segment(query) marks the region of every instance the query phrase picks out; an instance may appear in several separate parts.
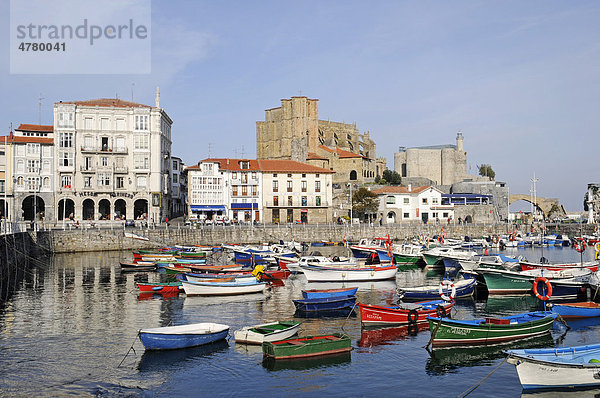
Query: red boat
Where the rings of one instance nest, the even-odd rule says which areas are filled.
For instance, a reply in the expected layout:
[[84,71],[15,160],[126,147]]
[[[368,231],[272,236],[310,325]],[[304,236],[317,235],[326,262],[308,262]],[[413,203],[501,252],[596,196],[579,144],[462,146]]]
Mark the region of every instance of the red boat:
[[165,283],[138,283],[137,286],[141,293],[142,292],[162,293],[171,292],[178,292],[182,291],[180,282],[169,282]]
[[454,304],[454,301],[435,300],[431,301],[425,301],[413,303],[404,303],[393,306],[386,306],[370,305],[359,303],[361,322],[364,325],[395,325],[412,324],[422,322],[427,322],[427,316],[446,316],[450,314],[450,311]]
[[553,264],[539,263],[535,263],[525,262],[521,261],[520,263],[522,270],[544,269],[550,271],[558,271],[570,269],[576,269],[585,268],[589,269],[593,272],[598,271],[599,262],[570,263],[562,263]]

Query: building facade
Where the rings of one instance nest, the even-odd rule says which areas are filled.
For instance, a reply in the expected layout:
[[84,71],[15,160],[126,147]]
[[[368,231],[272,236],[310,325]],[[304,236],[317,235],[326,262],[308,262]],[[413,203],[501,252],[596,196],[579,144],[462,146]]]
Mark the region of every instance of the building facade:
[[167,218],[171,209],[171,119],[159,105],[159,94],[157,89],[155,107],[117,99],[102,99],[82,101],[59,102],[54,105],[54,127],[56,142],[54,170],[56,183],[55,208],[64,210],[57,213],[57,220],[67,217],[76,220],[104,220],[145,219],[152,222],[161,222]]
[[182,216],[186,214],[187,206],[187,175],[184,171],[185,166],[180,158],[178,157],[171,156],[171,205],[170,218],[174,218]]
[[188,195],[190,202],[189,211],[193,218],[215,220],[224,217],[233,222],[261,222],[270,223],[297,222],[314,223],[331,221],[332,176],[333,171],[294,161],[284,160],[227,159],[210,159],[201,160],[197,165],[188,167]]
[[391,224],[406,222],[421,222],[426,223],[437,222],[435,223],[447,222],[454,219],[454,204],[450,203],[443,203],[442,196],[444,192],[432,186],[413,187],[409,185],[408,187],[394,186],[385,187],[372,191],[378,195],[380,200],[378,212],[380,218],[384,223]]
[[6,137],[0,137],[0,144],[4,148],[0,156],[4,172],[0,184],[2,197],[0,203],[2,210],[2,215],[11,221],[53,220],[55,216],[54,196],[55,184],[53,171],[54,161],[54,140],[53,125],[44,125],[22,124]]

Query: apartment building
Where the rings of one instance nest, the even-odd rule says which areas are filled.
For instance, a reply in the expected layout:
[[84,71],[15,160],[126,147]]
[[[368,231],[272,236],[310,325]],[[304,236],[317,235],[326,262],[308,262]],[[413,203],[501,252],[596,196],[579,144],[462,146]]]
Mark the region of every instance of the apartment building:
[[432,186],[413,187],[410,185],[406,187],[398,186],[390,186],[381,188],[372,192],[379,196],[380,202],[378,212],[384,223],[392,224],[410,221],[433,222],[442,222],[454,218],[454,204],[450,204],[442,201],[442,191]]

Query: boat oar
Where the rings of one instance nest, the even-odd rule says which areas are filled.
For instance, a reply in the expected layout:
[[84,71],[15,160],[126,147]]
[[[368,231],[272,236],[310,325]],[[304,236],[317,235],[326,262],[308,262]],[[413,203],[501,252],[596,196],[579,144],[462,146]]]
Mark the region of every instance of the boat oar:
[[559,314],[558,314],[556,318],[556,320],[560,322],[565,325],[565,328],[566,326],[567,330],[569,330],[571,329],[566,322],[563,317]]
[[118,368],[120,367],[128,355],[131,350],[136,354],[134,347],[133,347],[140,334],[140,331],[137,332],[136,336],[129,349],[122,360],[117,367]]
[[444,318],[440,318],[434,330],[431,334],[431,335],[430,339],[425,347],[427,349],[429,349],[429,347],[434,339],[440,326],[443,319]]

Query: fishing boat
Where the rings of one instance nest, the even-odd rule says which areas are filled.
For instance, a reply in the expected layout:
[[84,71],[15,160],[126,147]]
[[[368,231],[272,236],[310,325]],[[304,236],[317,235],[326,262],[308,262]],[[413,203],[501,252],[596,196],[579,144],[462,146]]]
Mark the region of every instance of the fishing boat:
[[143,329],[139,331],[139,336],[146,350],[164,350],[177,349],[197,346],[207,344],[227,338],[230,326],[216,323],[197,323],[193,324]]
[[371,257],[372,254],[377,254],[377,249],[382,249],[387,261],[391,260],[388,254],[391,241],[390,237],[377,237],[373,239],[364,238],[360,240],[358,244],[354,245],[350,245],[353,257],[360,259],[365,259]]
[[269,342],[287,339],[293,336],[297,333],[301,323],[297,321],[279,321],[247,327],[234,332],[236,343],[255,344],[261,344],[268,341]]
[[366,326],[377,325],[402,325],[412,323],[427,322],[427,316],[434,315],[440,317],[446,316],[454,305],[454,301],[435,300],[433,301],[426,301],[415,303],[404,303],[393,306],[383,306],[358,303],[360,311],[361,323]]
[[580,388],[596,386],[600,385],[600,344],[556,348],[511,350],[507,351],[508,357],[508,362],[515,365],[522,386],[524,390],[550,388],[554,389],[561,388]]
[[454,258],[469,259],[478,253],[473,251],[465,250],[459,247],[455,246],[438,246],[422,252],[422,257],[426,264],[430,268],[443,268],[443,256],[448,257],[452,256]]
[[267,357],[278,359],[290,359],[303,358],[351,351],[351,340],[348,335],[341,333],[334,333],[326,335],[309,336],[272,342],[264,342],[262,345],[263,355]]
[[304,299],[312,299],[327,298],[349,296],[354,296],[359,288],[357,287],[353,287],[349,288],[327,289],[317,289],[303,290],[302,293]]
[[314,313],[351,309],[354,307],[356,300],[356,296],[352,295],[353,296],[338,296],[323,298],[305,299],[293,300],[296,310],[305,313]]
[[137,283],[137,286],[140,292],[164,293],[171,292],[178,292],[183,291],[182,287],[181,282],[167,282],[163,283]]
[[368,281],[392,279],[396,277],[397,269],[396,265],[366,266],[341,266],[337,267],[327,266],[308,265],[299,265],[309,282],[347,282]]
[[[514,271],[499,269],[478,268],[476,272],[484,277],[489,294],[527,294],[532,290],[535,279],[539,277],[543,277],[550,280],[553,284],[558,281],[570,279],[573,281],[587,282],[592,272],[588,269],[584,268],[556,271],[548,271],[539,269],[524,271]],[[560,296],[559,292],[555,291],[554,296]]]
[[120,262],[120,264],[121,270],[125,272],[130,271],[140,272],[143,271],[155,271],[157,268],[155,264],[151,262],[138,262],[132,263],[124,262]]
[[456,320],[445,318],[427,317],[432,335],[432,343],[433,347],[469,345],[489,345],[503,343],[509,341],[526,338],[548,333],[557,314],[547,311],[539,311],[495,318],[490,317],[482,319],[468,320]]
[[[431,300],[439,298],[440,295],[439,290],[439,285],[426,285],[428,286],[412,287],[402,287],[398,289],[398,296],[404,300]],[[465,278],[453,282],[456,293],[455,298],[469,297],[473,295],[477,282],[476,280],[471,278],[467,279]]]
[[552,311],[556,313],[561,315],[564,319],[572,319],[585,318],[596,317],[600,316],[600,304],[592,301],[585,301],[587,302],[563,303],[562,304],[556,303],[552,303]]
[[520,261],[520,263],[522,270],[526,270],[541,269],[549,271],[557,271],[573,269],[577,269],[586,268],[593,272],[598,271],[599,263],[598,261],[592,261],[580,263],[552,263],[552,264],[544,262],[536,263],[525,261]]
[[198,295],[209,296],[218,295],[222,296],[227,295],[238,295],[264,292],[267,284],[264,282],[259,282],[255,280],[248,280],[236,281],[233,277],[232,280],[227,281],[215,280],[211,280],[204,282],[186,281],[182,281],[182,285],[186,295]]

